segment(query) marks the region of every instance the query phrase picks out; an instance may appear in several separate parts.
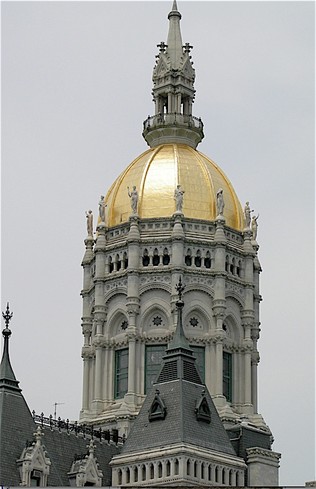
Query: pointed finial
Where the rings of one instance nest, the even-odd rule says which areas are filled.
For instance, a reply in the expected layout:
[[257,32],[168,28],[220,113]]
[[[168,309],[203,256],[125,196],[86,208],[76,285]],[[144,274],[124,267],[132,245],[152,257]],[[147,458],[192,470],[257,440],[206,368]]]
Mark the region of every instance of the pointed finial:
[[178,11],[177,4],[176,0],[173,1],[172,11]]
[[185,288],[185,285],[182,284],[181,275],[179,278],[179,282],[178,283],[175,287],[178,293],[179,300],[181,303],[182,299],[182,294]]
[[0,365],[0,387],[16,391],[21,392],[21,390],[18,386],[19,383],[16,379],[10,362],[9,351],[9,339],[11,335],[11,331],[9,328],[9,324],[14,314],[10,311],[9,304],[7,302],[6,311],[1,313],[5,321],[5,328],[1,331],[4,338],[4,344],[2,357]]
[[[5,321],[5,330],[4,329],[3,332],[4,337],[6,335],[9,333],[4,333],[6,329],[7,330],[9,330],[9,323],[13,316],[13,312],[10,312],[9,303],[10,302],[7,302],[6,311],[1,313]],[[11,332],[10,333],[11,335]]]

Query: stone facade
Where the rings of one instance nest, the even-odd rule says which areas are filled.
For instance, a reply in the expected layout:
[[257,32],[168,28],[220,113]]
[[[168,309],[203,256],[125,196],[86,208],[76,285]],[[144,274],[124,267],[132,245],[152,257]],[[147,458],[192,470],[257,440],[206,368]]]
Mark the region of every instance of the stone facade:
[[[262,418],[257,412],[257,367],[259,360],[257,341],[259,337],[259,278],[260,268],[255,247],[251,242],[251,232],[240,232],[226,227],[223,219],[212,222],[185,219],[184,215],[175,215],[169,219],[142,220],[132,216],[129,223],[110,229],[99,227],[96,243],[87,238],[86,243],[87,249],[83,264],[84,270],[83,309],[83,329],[85,344],[83,348],[84,370],[84,391],[81,418],[84,422],[108,424],[115,422],[128,432],[129,422],[137,413],[144,399],[146,374],[145,355],[146,345],[167,345],[175,328],[175,285],[181,275],[186,286],[185,293],[184,328],[191,345],[199,347],[203,353],[205,382],[223,419],[228,423],[244,416],[255,426],[266,428]],[[127,391],[121,399],[115,397],[115,352],[128,348],[128,380]],[[226,400],[223,390],[223,352],[229,353],[232,362],[231,397]]]

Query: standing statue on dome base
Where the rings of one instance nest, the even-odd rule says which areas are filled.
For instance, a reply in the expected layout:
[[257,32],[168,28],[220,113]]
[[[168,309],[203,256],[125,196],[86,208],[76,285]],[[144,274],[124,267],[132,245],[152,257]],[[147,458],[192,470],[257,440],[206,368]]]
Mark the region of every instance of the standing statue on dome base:
[[181,187],[181,186],[182,185],[178,184],[175,190],[174,194],[174,198],[176,205],[176,212],[182,213],[183,205],[183,196],[185,192]]
[[99,203],[99,215],[101,222],[104,222],[105,224],[105,208],[106,206],[104,202],[104,197],[105,196],[101,195]]
[[93,236],[93,217],[92,210],[88,210],[90,211],[86,212],[87,226],[87,232],[88,236],[94,237]]
[[129,187],[127,187],[128,192],[128,196],[129,196],[131,200],[131,204],[132,212],[133,214],[137,214],[138,198],[138,193],[136,189],[136,186],[133,186],[133,189],[130,193]]
[[219,216],[223,216],[223,213],[225,205],[224,200],[223,194],[223,190],[221,187],[217,192],[216,196],[217,214]]
[[259,214],[256,216],[254,216],[252,217],[251,226],[253,240],[256,241],[258,228],[258,222]]
[[250,228],[251,220],[251,212],[253,212],[253,210],[251,210],[249,205],[249,201],[247,201],[244,208],[244,212],[245,226],[246,228]]

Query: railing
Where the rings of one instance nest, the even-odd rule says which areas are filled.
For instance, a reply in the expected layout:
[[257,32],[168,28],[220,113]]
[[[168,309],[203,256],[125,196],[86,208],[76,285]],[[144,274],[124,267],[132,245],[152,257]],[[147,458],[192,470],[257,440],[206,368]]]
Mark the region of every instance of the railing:
[[161,127],[168,125],[183,126],[190,127],[194,129],[203,130],[203,123],[201,119],[190,115],[186,115],[179,113],[175,113],[161,114],[161,113],[153,116],[149,116],[143,123],[143,127],[144,131],[152,128]]
[[45,417],[43,412],[38,416],[33,409],[32,414],[34,422],[44,427],[44,426],[49,428],[52,430],[64,431],[68,433],[68,434],[72,433],[76,435],[76,436],[80,435],[84,438],[87,436],[91,438],[96,439],[117,445],[125,443],[125,435],[120,436],[117,429],[108,430],[96,429],[91,425],[79,424],[76,420],[73,424],[68,420],[62,420],[59,416],[58,419],[54,419],[52,415]]

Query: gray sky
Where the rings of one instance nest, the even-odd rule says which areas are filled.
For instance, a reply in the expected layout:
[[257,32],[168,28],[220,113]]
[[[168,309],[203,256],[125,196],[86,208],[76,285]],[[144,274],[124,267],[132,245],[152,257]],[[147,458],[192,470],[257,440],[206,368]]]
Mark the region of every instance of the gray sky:
[[[142,122],[152,112],[151,79],[158,43],[167,38],[168,16],[172,0],[165,2],[2,2],[2,311],[8,299],[14,314],[10,347],[12,364],[30,408],[48,415],[53,412],[55,402],[64,403],[58,407],[57,415],[75,420],[81,407],[82,373],[81,351],[82,339],[80,322],[82,273],[80,265],[83,256],[86,227],[85,210],[92,208],[96,216],[99,197],[126,166],[147,147],[141,136]],[[274,433],[274,450],[282,452],[280,484],[301,485],[314,478],[315,449],[314,276],[314,2],[195,2],[179,1],[183,42],[191,42],[196,77],[194,115],[201,116],[205,126],[205,140],[197,148],[219,164],[231,181],[242,204],[248,199],[256,213],[260,213],[258,239],[260,245],[259,256],[263,270],[261,277],[261,327],[259,377],[259,410]]]

